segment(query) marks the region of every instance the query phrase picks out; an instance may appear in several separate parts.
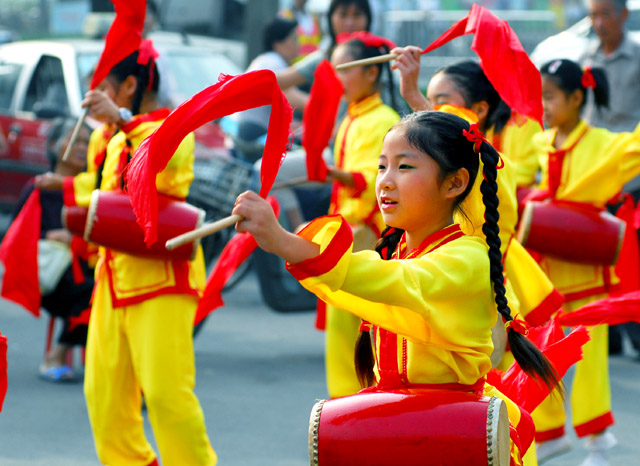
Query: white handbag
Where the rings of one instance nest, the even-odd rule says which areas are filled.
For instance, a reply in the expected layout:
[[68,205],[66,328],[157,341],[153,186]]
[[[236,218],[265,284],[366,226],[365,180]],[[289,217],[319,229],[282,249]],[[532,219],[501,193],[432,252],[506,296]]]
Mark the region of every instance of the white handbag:
[[40,288],[42,294],[47,295],[55,290],[63,275],[71,263],[71,254],[69,246],[67,244],[57,241],[45,239],[38,240],[38,272]]

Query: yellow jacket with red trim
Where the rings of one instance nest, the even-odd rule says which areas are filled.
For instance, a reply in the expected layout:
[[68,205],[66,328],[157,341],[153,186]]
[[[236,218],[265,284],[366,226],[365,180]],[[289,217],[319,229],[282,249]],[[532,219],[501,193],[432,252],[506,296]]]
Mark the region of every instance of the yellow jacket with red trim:
[[[140,257],[101,247],[100,258],[96,267],[96,279],[109,279],[114,307],[134,304],[159,295],[173,293],[200,295],[205,283],[205,270],[201,247],[193,261],[162,260]],[[162,109],[150,114],[138,115],[108,141],[100,189],[105,190],[119,190],[121,186],[121,174],[126,164],[126,140],[131,141],[131,154],[135,155],[135,151],[142,141],[157,128],[168,114],[168,110]],[[194,150],[195,142],[193,134],[189,134],[182,142],[164,170],[156,176],[157,192],[177,198],[186,198],[193,175]],[[84,183],[67,183],[65,199],[88,207],[91,192],[95,189],[95,177],[94,186]],[[100,136],[96,135],[96,144],[90,145],[89,160],[94,159],[97,154],[92,151],[100,149]]]
[[378,170],[378,159],[381,152],[383,140],[387,132],[401,117],[390,107],[383,104],[380,94],[376,93],[356,103],[351,103],[348,107],[347,113],[339,127],[335,140],[334,156],[336,167],[353,174],[356,186],[352,188],[334,182],[334,186],[329,213],[334,214],[339,213],[353,226],[362,225],[365,220],[373,214],[373,222],[381,232],[384,228],[384,223],[378,208],[375,192],[375,182]]
[[[624,184],[640,173],[640,124],[633,132],[621,133],[614,133],[602,128],[589,128],[586,122],[581,120],[567,138],[559,149],[567,149],[577,143],[573,149],[565,155],[562,167],[561,182],[556,194],[556,199],[589,204],[598,208],[604,208],[607,202],[620,192]],[[540,264],[557,288],[570,301],[611,291],[611,287],[619,282],[612,267],[601,265],[578,264],[549,257],[544,257]],[[544,189],[548,188],[548,153],[555,151],[553,144],[557,130],[551,129],[543,132],[535,139],[542,169],[542,176],[539,188]]]
[[[473,384],[491,369],[490,355],[492,351],[491,329],[498,318],[490,280],[487,248],[483,241],[476,237],[464,236],[447,243],[431,253],[412,259],[383,261],[375,251],[352,252],[353,243],[351,230],[341,216],[328,216],[317,219],[298,234],[320,245],[321,251],[317,257],[287,267],[303,286],[331,305],[348,311],[376,325],[407,339],[407,373],[409,382],[435,384],[450,383]],[[425,248],[426,253],[440,244],[439,240]]]

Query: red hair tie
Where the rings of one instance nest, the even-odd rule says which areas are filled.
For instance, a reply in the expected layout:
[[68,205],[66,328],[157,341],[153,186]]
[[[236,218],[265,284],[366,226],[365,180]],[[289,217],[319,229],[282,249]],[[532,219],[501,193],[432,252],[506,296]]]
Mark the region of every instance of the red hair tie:
[[526,336],[529,331],[529,326],[525,320],[516,319],[519,314],[515,314],[517,315],[511,320],[506,321],[504,325],[507,333],[512,330],[516,332]]
[[365,320],[362,320],[360,325],[360,329],[358,329],[362,332],[370,332],[372,328],[372,324],[369,322]]
[[138,50],[138,54],[137,63],[141,65],[147,66],[150,62],[149,81],[147,88],[147,90],[152,89],[153,79],[153,74],[155,63],[155,61],[159,55],[159,52],[155,48],[151,40],[149,39],[143,39],[140,44]]
[[379,48],[385,45],[391,50],[396,47],[395,43],[390,40],[386,38],[377,36],[367,31],[360,31],[352,33],[343,33],[339,34],[336,38],[336,43],[341,44],[353,40],[359,40],[364,43],[368,47],[374,47]]
[[474,143],[474,150],[476,153],[480,153],[480,148],[482,143],[487,141],[482,132],[478,128],[478,123],[474,123],[470,125],[469,130],[463,129],[462,133],[466,138],[469,141]]
[[591,67],[586,67],[583,72],[582,79],[581,77],[581,82],[582,86],[586,89],[587,88],[595,89],[596,87],[596,82],[594,76],[593,76]]

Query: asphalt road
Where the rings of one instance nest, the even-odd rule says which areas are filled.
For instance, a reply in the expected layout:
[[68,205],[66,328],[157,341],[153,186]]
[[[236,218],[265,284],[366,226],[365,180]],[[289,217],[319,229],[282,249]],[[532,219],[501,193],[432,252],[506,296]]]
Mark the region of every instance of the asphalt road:
[[[250,274],[235,288],[224,295],[226,306],[215,311],[195,340],[197,373],[196,391],[206,416],[208,431],[219,457],[221,466],[300,466],[308,464],[307,433],[310,410],[316,399],[326,398],[323,368],[323,335],[313,328],[314,314],[310,312],[283,314],[272,311],[263,304],[255,275]],[[9,338],[8,365],[9,387],[0,421],[0,466],[86,466],[97,465],[81,384],[58,385],[39,380],[36,374],[44,350],[47,316],[37,319],[7,301],[0,301],[0,331]],[[611,358],[613,401],[617,425],[612,429],[619,442],[612,455],[611,466],[640,464],[640,445],[638,434],[640,430],[640,365],[628,348],[626,356]],[[579,441],[575,441],[573,450],[543,464],[550,466],[571,466],[580,464],[585,453]],[[147,425],[148,436],[153,438]]]

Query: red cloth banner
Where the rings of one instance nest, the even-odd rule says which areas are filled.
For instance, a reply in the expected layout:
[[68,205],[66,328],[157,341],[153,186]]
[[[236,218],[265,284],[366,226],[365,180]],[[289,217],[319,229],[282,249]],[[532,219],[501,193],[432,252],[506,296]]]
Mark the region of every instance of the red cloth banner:
[[106,77],[114,66],[132,53],[138,50],[142,37],[142,33],[146,12],[146,0],[111,0],[114,5],[116,16],[105,38],[105,46],[93,74],[90,85],[90,89],[95,89]]
[[314,73],[314,78],[309,97],[303,115],[303,128],[302,145],[306,152],[306,158],[307,176],[310,181],[325,181],[328,172],[326,164],[322,156],[323,151],[329,144],[335,124],[340,103],[344,90],[342,85],[329,61],[325,59],[318,65]]
[[427,47],[422,53],[427,53],[462,35],[475,34],[470,48],[476,52],[480,60],[480,65],[489,80],[503,99],[512,109],[537,121],[542,125],[542,102],[541,79],[539,72],[528,56],[515,33],[510,27],[507,22],[498,18],[485,8],[474,4],[466,17],[459,21]]
[[158,201],[155,183],[156,175],[163,170],[186,135],[208,122],[236,112],[269,104],[272,106],[267,137],[262,159],[260,195],[264,198],[270,191],[289,144],[290,126],[292,118],[292,109],[280,88],[272,70],[257,70],[236,76],[220,75],[218,82],[195,95],[173,110],[151,136],[145,139],[134,154],[125,176],[134,211],[138,222],[145,232],[145,241],[148,246],[157,241],[157,227]]

